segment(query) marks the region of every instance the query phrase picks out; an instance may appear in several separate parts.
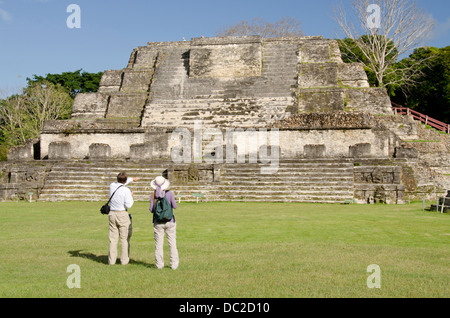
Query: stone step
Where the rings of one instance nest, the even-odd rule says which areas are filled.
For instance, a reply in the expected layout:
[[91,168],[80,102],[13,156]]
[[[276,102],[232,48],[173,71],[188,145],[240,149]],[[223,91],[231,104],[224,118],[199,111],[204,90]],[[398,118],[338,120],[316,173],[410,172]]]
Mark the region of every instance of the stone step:
[[[310,203],[323,203],[332,204],[343,203],[354,198],[353,196],[345,197],[313,197],[315,196],[289,198],[285,197],[275,198],[271,197],[251,196],[237,196],[233,197],[211,198],[205,197],[198,200],[209,202],[207,201],[225,202],[229,201],[236,202],[277,202]],[[78,201],[99,202],[99,204],[108,201],[107,197],[96,197],[96,196],[80,198],[76,196],[52,196],[54,197],[49,196],[44,199],[39,199],[39,201],[53,202],[66,201]],[[196,198],[192,196],[181,197],[181,202],[196,202]],[[135,201],[147,202],[150,198],[135,198]],[[132,213],[133,209],[129,211]]]
[[[274,189],[252,189],[235,187],[214,189],[203,187],[194,187],[184,188],[173,186],[174,191],[177,196],[180,195],[185,197],[189,196],[193,193],[199,192],[203,193],[211,199],[219,199],[225,197],[238,197],[243,196],[266,197],[278,197],[295,198],[308,196],[325,197],[331,196],[348,198],[353,196],[353,191],[349,189],[332,189],[328,188],[324,189],[303,189],[291,188],[272,190]],[[46,200],[53,197],[58,196],[68,197],[81,199],[85,198],[89,198],[108,199],[107,187],[103,187],[95,188],[65,187],[63,188],[50,188],[42,192],[40,200]],[[153,190],[150,186],[142,189],[130,185],[136,200],[147,199]]]
[[[237,163],[220,165],[221,173],[220,182],[185,184],[172,179],[172,188],[177,195],[181,195],[184,201],[197,201],[191,194],[198,192],[204,193],[209,201],[236,201],[243,200],[250,201],[335,202],[341,202],[353,198],[353,161],[344,159],[338,161],[331,159],[299,159],[279,162],[277,174],[263,175],[259,172],[263,164]],[[74,162],[63,162],[53,165],[39,199],[43,201],[81,200],[86,201],[103,201],[108,199],[107,187],[115,178],[118,172],[124,170],[131,176],[141,178],[128,186],[133,190],[136,201],[146,201],[153,190],[150,186],[150,182],[163,171],[170,168],[170,164],[157,162],[149,164],[123,161],[119,162],[103,161],[95,162],[79,160]],[[201,169],[212,169],[213,165],[201,164]],[[178,169],[185,169],[190,165],[178,165]]]
[[[173,190],[176,196],[187,197],[192,196],[192,193],[201,193],[210,198],[235,197],[249,196],[272,197],[281,197],[292,198],[316,196],[333,197],[347,197],[353,195],[353,191],[335,190],[332,192],[325,190],[278,190],[265,190],[267,191],[259,190],[240,191],[236,189],[229,189],[226,191],[222,189],[213,190],[201,187],[199,188],[192,188],[188,190],[184,189],[178,190]],[[108,190],[104,188],[102,189],[93,189],[90,191],[84,191],[81,189],[50,189],[44,193],[42,193],[40,198],[41,200],[45,197],[63,196],[66,197],[77,197],[81,199],[84,197],[90,198],[95,197],[108,199]],[[153,190],[143,191],[140,192],[133,188],[131,188],[135,197],[148,199]]]
[[[293,184],[289,183],[271,184],[259,184],[257,183],[252,185],[232,184],[218,184],[188,185],[183,185],[174,183],[170,186],[177,191],[190,191],[195,188],[205,189],[207,191],[218,191],[220,192],[234,190],[232,191],[267,193],[268,192],[272,193],[287,192],[307,192],[311,191],[318,192],[328,192],[328,194],[332,188],[333,193],[346,193],[353,192],[351,183],[345,184],[330,184],[326,183],[318,184]],[[68,182],[64,183],[64,182],[46,185],[45,192],[48,193],[57,191],[61,192],[74,192],[103,193],[109,185],[111,181],[103,184],[93,183],[76,184]],[[139,184],[137,183],[129,184],[129,188],[138,193],[152,191],[149,181],[146,185]]]
[[287,184],[291,187],[303,187],[323,184],[329,187],[344,186],[353,186],[353,178],[333,178],[325,178],[312,180],[308,180],[308,178],[303,179],[297,179],[287,178],[276,180],[268,180],[264,182],[260,181],[251,180],[251,179],[244,180],[236,178],[236,180],[221,179],[220,183],[224,185],[235,186],[250,187],[259,186],[272,187],[283,186]]

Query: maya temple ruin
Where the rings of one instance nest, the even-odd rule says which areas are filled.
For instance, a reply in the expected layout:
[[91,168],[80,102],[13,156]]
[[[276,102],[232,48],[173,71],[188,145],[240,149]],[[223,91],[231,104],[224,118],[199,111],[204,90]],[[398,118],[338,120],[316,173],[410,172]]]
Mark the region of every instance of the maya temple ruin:
[[450,174],[449,137],[416,121],[410,116],[396,115],[385,89],[370,87],[363,66],[357,63],[343,63],[337,42],[319,36],[271,39],[250,36],[241,37],[194,38],[190,41],[150,43],[132,50],[128,63],[123,70],[105,70],[98,92],[76,95],[70,120],[46,121],[39,140],[10,150],[7,161],[0,163],[0,201],[32,198],[41,201],[62,201],[67,200],[104,201],[108,199],[108,186],[121,170],[141,179],[131,185],[135,200],[147,201],[151,193],[150,181],[161,174],[170,180],[177,199],[194,202],[201,194],[206,201],[246,201],[360,203],[383,202],[389,204],[402,204],[411,199],[433,199],[450,189]]

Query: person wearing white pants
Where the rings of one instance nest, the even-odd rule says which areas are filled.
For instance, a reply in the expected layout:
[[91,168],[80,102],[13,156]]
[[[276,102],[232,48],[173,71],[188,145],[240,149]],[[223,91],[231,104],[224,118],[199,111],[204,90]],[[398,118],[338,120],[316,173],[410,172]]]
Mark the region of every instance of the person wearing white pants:
[[170,265],[171,269],[176,270],[178,267],[179,261],[178,256],[178,252],[176,244],[176,222],[167,222],[165,223],[158,223],[154,224],[155,251],[155,264],[158,269],[163,269],[164,265],[163,249],[164,235],[165,232],[167,239],[169,247],[170,259]]
[[153,214],[153,221],[155,244],[155,265],[158,269],[162,269],[164,267],[163,246],[165,233],[168,241],[170,257],[170,265],[171,269],[176,270],[179,264],[179,258],[176,241],[176,226],[175,215],[170,220],[163,222],[157,222],[155,218],[155,214],[153,210],[156,198],[165,198],[174,210],[178,207],[173,192],[167,190],[170,185],[170,181],[161,176],[159,176],[150,183],[155,192],[150,196],[150,210]]

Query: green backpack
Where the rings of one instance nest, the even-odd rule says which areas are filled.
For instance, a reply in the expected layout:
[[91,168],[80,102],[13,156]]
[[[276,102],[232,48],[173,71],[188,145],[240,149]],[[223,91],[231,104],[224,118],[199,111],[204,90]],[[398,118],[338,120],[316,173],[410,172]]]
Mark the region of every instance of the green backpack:
[[165,194],[163,198],[155,198],[152,213],[153,211],[153,218],[154,222],[163,223],[172,220],[173,216],[173,210],[171,205],[169,201],[167,200]]

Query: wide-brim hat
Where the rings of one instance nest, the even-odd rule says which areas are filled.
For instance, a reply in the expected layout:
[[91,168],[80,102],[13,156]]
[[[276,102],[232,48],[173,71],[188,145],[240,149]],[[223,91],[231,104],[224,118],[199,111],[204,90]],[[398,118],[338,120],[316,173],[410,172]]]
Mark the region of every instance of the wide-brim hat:
[[151,187],[156,190],[156,189],[159,185],[161,188],[161,190],[165,190],[169,188],[170,184],[170,181],[161,176],[157,176],[152,182],[151,180]]

